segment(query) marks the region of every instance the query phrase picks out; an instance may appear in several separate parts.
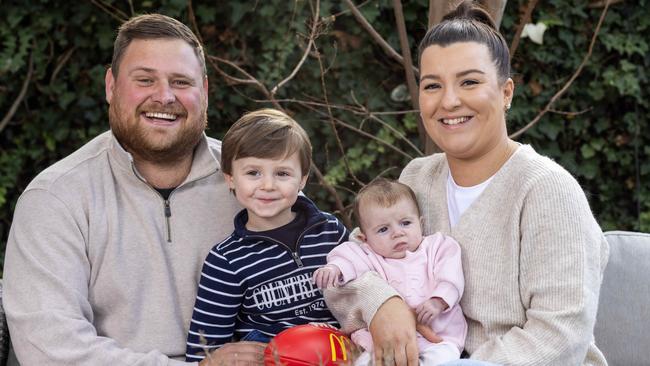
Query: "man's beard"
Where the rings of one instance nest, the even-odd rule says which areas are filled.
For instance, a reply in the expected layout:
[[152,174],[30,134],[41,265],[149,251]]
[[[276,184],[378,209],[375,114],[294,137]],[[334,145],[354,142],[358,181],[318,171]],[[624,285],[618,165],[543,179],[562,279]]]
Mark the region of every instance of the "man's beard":
[[[121,113],[119,98],[113,98],[113,102],[109,106],[109,121],[112,132],[125,150],[134,155],[135,158],[156,164],[172,165],[191,154],[199,142],[207,125],[206,107],[202,106],[200,115],[190,120],[186,110],[178,102],[171,106],[161,107],[155,107],[144,105],[137,108],[134,114],[129,115],[128,111]],[[159,112],[175,114],[180,118],[184,115],[185,119],[175,133],[155,132],[151,126],[147,126],[139,120],[143,110],[151,112]]]

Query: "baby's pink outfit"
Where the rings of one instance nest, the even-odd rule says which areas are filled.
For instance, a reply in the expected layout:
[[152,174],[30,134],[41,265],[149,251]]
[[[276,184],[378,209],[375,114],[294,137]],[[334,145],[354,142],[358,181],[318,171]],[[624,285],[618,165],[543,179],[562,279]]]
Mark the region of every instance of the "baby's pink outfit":
[[[454,239],[437,232],[436,234],[425,237],[419,247],[413,252],[407,251],[405,257],[401,259],[385,258],[375,253],[367,243],[344,242],[331,251],[328,256],[328,264],[336,265],[341,271],[343,284],[353,280],[368,271],[375,271],[398,291],[407,304],[414,309],[423,302],[433,297],[441,297],[450,307],[437,316],[430,324],[431,329],[444,340],[457,346],[460,353],[463,348],[467,331],[467,324],[459,304],[464,288],[464,279],[462,269],[460,247]],[[366,329],[361,329],[351,333],[352,340],[370,353],[373,344],[370,332]],[[418,346],[421,351],[433,345],[418,333]]]

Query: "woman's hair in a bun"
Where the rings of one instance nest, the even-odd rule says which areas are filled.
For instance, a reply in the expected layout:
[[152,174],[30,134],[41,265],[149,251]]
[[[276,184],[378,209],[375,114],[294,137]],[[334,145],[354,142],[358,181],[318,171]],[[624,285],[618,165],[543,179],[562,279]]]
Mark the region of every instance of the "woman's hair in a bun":
[[478,5],[476,5],[471,1],[462,1],[454,10],[447,14],[443,17],[442,21],[448,20],[459,19],[463,19],[474,20],[485,24],[496,31],[496,26],[494,21],[490,15],[485,9]]
[[441,22],[429,29],[419,45],[419,60],[421,60],[422,54],[427,47],[434,45],[445,47],[453,43],[466,42],[473,42],[484,44],[488,49],[497,69],[499,81],[503,82],[510,77],[510,55],[506,41],[496,28],[495,22],[486,10],[472,0],[464,0],[452,11],[443,17]]

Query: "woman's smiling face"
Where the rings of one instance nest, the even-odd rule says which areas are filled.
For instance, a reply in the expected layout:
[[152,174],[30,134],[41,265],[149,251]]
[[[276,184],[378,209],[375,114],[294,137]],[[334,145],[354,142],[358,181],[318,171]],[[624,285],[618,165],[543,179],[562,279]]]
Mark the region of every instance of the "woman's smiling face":
[[420,90],[419,97],[420,109],[425,129],[434,142],[449,156],[459,159],[471,159],[481,157],[507,137],[505,121],[505,110],[513,95],[514,85],[510,77],[500,84],[496,67],[487,46],[474,42],[458,42],[445,46],[433,45],[426,48],[422,54],[420,62]]

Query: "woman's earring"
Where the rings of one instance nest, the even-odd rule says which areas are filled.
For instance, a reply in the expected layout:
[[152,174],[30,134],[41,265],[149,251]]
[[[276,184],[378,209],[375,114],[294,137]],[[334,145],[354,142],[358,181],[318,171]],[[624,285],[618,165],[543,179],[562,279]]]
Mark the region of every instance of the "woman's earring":
[[507,103],[505,107],[505,110],[508,111],[511,107],[511,103]]

